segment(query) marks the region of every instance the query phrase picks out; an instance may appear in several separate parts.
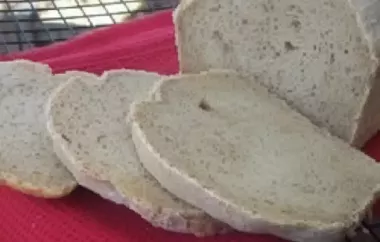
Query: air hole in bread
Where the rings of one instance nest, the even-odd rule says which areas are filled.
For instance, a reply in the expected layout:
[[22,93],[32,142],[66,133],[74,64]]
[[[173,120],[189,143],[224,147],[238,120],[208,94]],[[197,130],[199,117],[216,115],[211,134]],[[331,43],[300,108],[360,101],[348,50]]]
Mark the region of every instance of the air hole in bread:
[[64,140],[69,143],[71,143],[71,140],[66,136],[68,135],[63,134],[61,135]]
[[287,51],[291,51],[297,49],[297,47],[296,47],[289,41],[285,41],[284,44],[285,48]]
[[211,111],[211,107],[208,102],[204,99],[202,99],[199,104],[198,107],[203,110],[206,111]]

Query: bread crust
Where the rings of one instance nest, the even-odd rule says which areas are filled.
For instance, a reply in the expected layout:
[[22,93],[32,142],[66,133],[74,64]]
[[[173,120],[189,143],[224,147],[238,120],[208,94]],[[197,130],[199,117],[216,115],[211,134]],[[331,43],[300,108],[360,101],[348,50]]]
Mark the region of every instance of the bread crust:
[[77,183],[74,181],[70,184],[65,184],[64,186],[54,187],[39,187],[32,184],[28,182],[21,180],[16,176],[9,174],[6,175],[3,173],[4,178],[0,179],[0,184],[3,184],[13,189],[21,192],[25,194],[47,199],[55,199],[64,197],[70,194],[77,187]]

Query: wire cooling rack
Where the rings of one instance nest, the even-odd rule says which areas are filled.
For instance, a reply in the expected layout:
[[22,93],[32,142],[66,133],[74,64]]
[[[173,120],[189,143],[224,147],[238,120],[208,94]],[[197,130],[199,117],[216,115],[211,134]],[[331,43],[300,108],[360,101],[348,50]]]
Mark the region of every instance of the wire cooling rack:
[[78,34],[92,29],[126,21],[141,14],[147,14],[159,10],[173,8],[177,5],[179,0],[0,0],[0,54],[5,54],[16,51],[20,51],[35,47],[47,45],[51,43],[66,40]]

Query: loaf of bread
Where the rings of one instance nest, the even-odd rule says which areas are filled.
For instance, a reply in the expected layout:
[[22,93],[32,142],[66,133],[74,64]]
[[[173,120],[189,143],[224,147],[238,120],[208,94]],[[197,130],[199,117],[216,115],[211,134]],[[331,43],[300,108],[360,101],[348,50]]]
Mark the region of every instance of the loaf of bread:
[[47,106],[48,128],[54,142],[55,150],[64,163],[74,175],[78,183],[100,195],[117,203],[125,205],[139,214],[145,219],[154,225],[172,231],[186,233],[192,233],[199,236],[212,235],[227,231],[229,227],[210,217],[202,211],[186,203],[164,190],[154,178],[143,168],[138,159],[131,136],[130,126],[125,122],[132,101],[141,99],[147,96],[150,89],[161,77],[157,74],[140,71],[124,70],[107,71],[103,76],[98,77],[84,73],[59,87],[52,96]]
[[13,188],[28,194],[40,197],[51,198],[56,198],[64,196],[71,192],[75,188],[77,184],[74,178],[71,174],[61,163],[54,153],[52,142],[46,130],[46,121],[44,113],[44,106],[51,91],[71,76],[75,76],[75,72],[66,74],[53,76],[48,66],[27,61],[16,61],[12,62],[4,62],[0,63],[0,171],[0,184],[5,184]]
[[152,95],[152,100],[137,102],[131,106],[132,137],[140,160],[146,169],[170,192],[240,231],[255,233],[268,233],[297,242],[336,242],[343,238],[344,234],[356,226],[365,215],[380,189],[380,166],[367,156],[328,132],[312,124],[308,119],[292,109],[283,101],[260,85],[245,79],[233,72],[220,70],[196,74],[169,77],[158,84]]
[[223,68],[237,70],[252,81],[258,81],[287,101],[290,105],[306,116],[316,124],[327,128],[334,134],[355,146],[360,147],[374,134],[380,129],[380,113],[377,109],[380,105],[380,83],[378,71],[379,66],[380,36],[380,1],[366,0],[303,1],[297,0],[277,1],[267,0],[263,1],[229,0],[187,0],[181,2],[174,15],[181,72],[197,73],[212,68]]

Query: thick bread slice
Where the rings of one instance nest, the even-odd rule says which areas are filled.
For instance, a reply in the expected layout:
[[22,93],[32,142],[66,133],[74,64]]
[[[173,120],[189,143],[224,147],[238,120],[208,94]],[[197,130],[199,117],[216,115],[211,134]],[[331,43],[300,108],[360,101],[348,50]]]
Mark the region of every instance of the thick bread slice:
[[140,160],[148,171],[167,189],[180,198],[202,209],[214,217],[229,224],[237,230],[255,233],[270,233],[286,239],[303,242],[339,241],[345,232],[355,226],[363,217],[380,189],[379,166],[373,160],[327,132],[313,125],[308,119],[296,112],[262,86],[243,79],[238,75],[227,71],[213,71],[206,73],[173,77],[162,81],[153,93],[155,101],[144,101],[132,105],[130,117],[132,124],[132,135]]
[[120,204],[124,204],[141,215],[145,219],[154,225],[176,232],[193,233],[200,236],[213,234],[226,230],[227,226],[213,219],[200,210],[178,199],[163,189],[159,184],[142,166],[137,157],[131,135],[130,126],[124,122],[129,112],[129,107],[133,100],[138,100],[147,95],[153,84],[162,77],[157,74],[140,71],[124,70],[117,70],[107,72],[99,78],[86,76],[76,78],[59,87],[53,95],[47,107],[48,129],[54,141],[55,149],[58,155],[74,175],[80,184],[104,197]]
[[252,81],[259,81],[276,93],[317,125],[326,127],[333,133],[355,146],[361,146],[380,129],[380,113],[377,109],[380,105],[379,57],[380,45],[380,1],[372,0],[327,0],[319,1],[289,0],[285,1],[275,0],[248,1],[243,0],[187,0],[181,2],[174,15],[181,72],[196,73],[214,68],[232,69],[237,70]]
[[0,62],[0,179],[0,184],[4,183],[22,192],[36,196],[48,198],[57,198],[68,194],[75,188],[77,184],[74,178],[71,174],[61,163],[54,153],[52,142],[46,130],[46,121],[43,107],[51,91],[59,85],[59,83],[75,75],[75,73],[53,76],[48,66],[27,61]]

